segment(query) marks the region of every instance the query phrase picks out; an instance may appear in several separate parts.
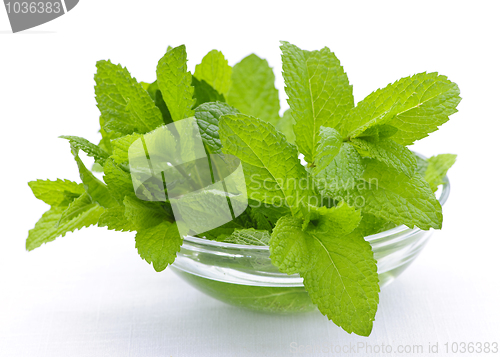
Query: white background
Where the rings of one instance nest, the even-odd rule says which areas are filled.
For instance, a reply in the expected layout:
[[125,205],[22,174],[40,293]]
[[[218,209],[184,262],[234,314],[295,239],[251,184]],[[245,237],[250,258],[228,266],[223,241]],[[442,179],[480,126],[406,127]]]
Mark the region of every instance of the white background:
[[[446,342],[500,342],[499,214],[498,155],[500,136],[499,43],[500,27],[498,2],[468,1],[369,2],[267,1],[154,1],[82,0],[70,13],[47,24],[13,36],[4,10],[0,7],[0,151],[1,155],[0,336],[0,356],[292,356],[291,343],[307,346],[329,344],[342,346],[360,342],[373,345],[439,344],[441,356]],[[77,169],[66,141],[56,138],[60,135],[79,135],[97,143],[98,115],[93,92],[94,62],[105,58],[126,66],[138,80],[153,81],[157,62],[169,45],[187,44],[190,70],[212,48],[220,49],[232,65],[251,52],[267,58],[277,73],[277,83],[285,107],[278,40],[287,40],[309,50],[329,46],[340,58],[354,88],[355,101],[398,78],[423,71],[439,71],[460,85],[463,100],[457,113],[437,132],[417,144],[414,149],[426,155],[450,152],[458,155],[458,161],[449,174],[452,188],[442,231],[436,232],[419,258],[404,274],[382,292],[372,335],[368,339],[346,334],[318,312],[302,315],[278,316],[243,311],[204,296],[168,271],[157,273],[136,255],[133,234],[112,232],[95,227],[72,233],[29,253],[23,250],[27,233],[48,206],[33,197],[26,183],[31,180],[64,178],[78,180]]]

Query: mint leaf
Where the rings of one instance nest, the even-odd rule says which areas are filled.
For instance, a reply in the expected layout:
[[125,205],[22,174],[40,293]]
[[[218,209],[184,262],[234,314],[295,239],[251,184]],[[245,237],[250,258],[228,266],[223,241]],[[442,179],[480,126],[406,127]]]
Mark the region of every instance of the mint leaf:
[[237,229],[245,229],[245,226],[242,225],[234,220],[229,222],[228,222],[223,225],[211,230],[202,233],[197,235],[198,237],[205,238],[211,240],[222,241],[228,237]]
[[[359,138],[369,141],[376,142],[380,139],[385,139],[390,137],[397,133],[398,129],[388,124],[378,124],[376,119],[372,122],[370,122],[365,126],[359,129],[359,131],[352,133],[352,135],[348,139]],[[364,130],[367,126],[368,128]]]
[[173,121],[179,120],[193,116],[192,108],[195,103],[193,96],[194,89],[191,85],[192,79],[191,73],[187,71],[187,55],[185,46],[182,45],[175,48],[168,50],[166,54],[159,60],[157,67],[157,83],[170,114]]
[[311,222],[305,232],[313,238],[314,243],[311,248],[315,257],[314,266],[300,275],[304,278],[304,285],[314,303],[318,305],[319,310],[330,319],[349,333],[353,332],[359,335],[366,336],[370,334],[378,305],[380,289],[378,283],[377,267],[370,244],[357,232],[348,233],[357,226],[360,220],[360,214],[351,207],[344,204],[339,207],[323,210],[315,222]]
[[226,96],[227,93],[231,84],[231,78],[232,68],[228,64],[228,62],[220,51],[212,50],[206,55],[205,55],[200,64],[196,65],[194,77],[200,81],[204,80],[208,84],[217,91],[217,92]]
[[107,186],[101,181],[94,176],[85,166],[81,160],[78,155],[78,148],[72,147],[71,149],[78,166],[81,180],[82,180],[85,190],[91,197],[93,202],[97,202],[101,206],[105,208],[116,206],[118,203],[113,197],[110,192]]
[[352,87],[349,83],[347,76],[335,55],[326,47],[319,51],[305,51],[287,42],[282,41],[283,74],[286,86],[285,90],[289,98],[288,102],[296,123],[294,129],[297,144],[301,153],[303,153],[308,163],[315,163],[316,149],[319,138],[318,134],[321,126],[330,127],[335,127],[349,110],[354,106]]
[[300,200],[307,196],[305,191],[300,189],[299,182],[307,179],[305,168],[300,164],[296,147],[288,143],[284,135],[276,131],[272,125],[255,118],[239,114],[237,115],[227,115],[222,117],[219,122],[219,132],[223,147],[223,152],[236,156],[242,161],[245,175],[247,179],[247,192],[250,199],[291,208],[293,213],[299,206]]
[[158,225],[165,221],[170,219],[169,215],[162,207],[160,203],[154,202],[143,201],[131,196],[125,196],[123,203],[125,207],[125,211],[124,212],[125,216],[132,225],[137,231]]
[[279,93],[275,86],[275,76],[272,69],[266,60],[259,58],[256,54],[251,54],[235,65],[232,74],[232,83],[227,98],[227,103],[236,108],[243,113],[274,124],[278,121],[280,108],[279,97]]
[[384,219],[368,213],[364,212],[362,214],[362,218],[356,230],[359,233],[364,237],[382,232],[389,229],[396,227],[395,224]]
[[273,227],[273,226],[269,218],[267,217],[266,216],[262,210],[251,208],[249,213],[253,224],[258,230],[264,230],[271,231]]
[[231,114],[237,114],[239,111],[225,103],[217,102],[214,103],[211,102],[205,103],[199,106],[195,110],[195,114],[202,139],[211,154],[220,154],[222,146],[219,136],[219,120],[221,116]]
[[130,174],[126,172],[121,169],[109,158],[104,165],[104,176],[103,178],[108,187],[111,194],[118,202],[122,203],[125,196],[128,195],[134,195],[135,192]]
[[198,80],[194,75],[192,78],[192,85],[194,88],[194,93],[193,95],[196,101],[194,108],[195,108],[204,103],[211,102],[215,102],[217,101],[222,102],[226,101],[223,95],[219,93],[209,85],[206,81],[202,80]]
[[108,227],[109,230],[124,231],[134,231],[134,225],[126,218],[125,213],[125,206],[117,206],[110,208],[105,209],[105,210],[99,218],[98,225],[100,227]]
[[[175,212],[177,223],[181,222],[191,231],[195,234],[199,234],[222,225],[242,213],[247,208],[246,196],[228,194],[222,190],[222,186],[219,186],[221,190],[212,188],[199,190],[188,195],[182,196],[182,199],[172,198],[170,201]],[[228,209],[228,197],[232,206],[232,213]],[[183,236],[189,232],[180,230]]]
[[403,78],[387,86],[372,93],[364,99],[346,116],[341,125],[341,133],[345,135],[356,130],[371,121],[388,113],[386,123],[397,128],[398,132],[390,138],[401,145],[409,145],[435,131],[448,120],[449,116],[457,111],[456,108],[461,100],[458,85],[448,80],[446,76],[425,72]]
[[[387,110],[377,114],[376,116],[365,122],[358,127],[356,127],[346,134],[348,139],[352,139],[358,137],[375,136],[378,140],[380,128],[386,128],[391,127],[390,136],[394,135],[398,130],[397,128],[390,126],[387,123],[391,121],[395,116],[397,114],[400,107],[399,99],[389,108]],[[343,127],[342,124],[359,119],[355,116],[359,114],[355,109],[348,113],[347,117],[337,128],[342,131]]]
[[341,192],[352,188],[363,175],[365,165],[362,158],[353,146],[348,143],[342,143],[339,152],[329,164],[326,168],[315,167],[311,170],[314,177],[314,183],[321,194],[327,196],[334,197]]
[[295,120],[294,120],[290,109],[287,109],[283,114],[283,115],[278,121],[276,125],[276,129],[284,134],[289,142],[295,145],[295,141],[296,137],[293,128],[295,124]]
[[316,233],[320,235],[327,234],[333,231],[335,235],[340,236],[351,233],[358,225],[361,219],[361,213],[355,209],[355,208],[344,203],[342,203],[338,206],[330,208],[309,206],[309,212],[304,222],[303,227],[304,230],[310,233]]
[[91,198],[85,191],[82,195],[75,199],[70,203],[66,209],[62,214],[60,219],[56,226],[57,226],[68,221],[86,211],[96,206],[96,203],[93,203]]
[[159,89],[157,81],[154,81],[154,82],[148,85],[147,90],[148,93],[160,111],[162,115],[163,120],[165,124],[168,124],[173,122],[171,116],[171,115],[163,98],[161,91]]
[[316,153],[317,151],[316,160],[316,170],[320,171],[324,169],[332,162],[339,152],[341,147],[342,142],[342,138],[340,134],[335,129],[327,127],[320,127],[319,136],[319,140],[317,143]]
[[105,129],[105,123],[102,116],[101,116],[99,120],[100,125],[99,134],[100,132],[102,138],[98,144],[99,147],[104,150],[108,153],[112,152],[111,144],[111,140],[122,136],[123,134],[119,132],[115,132],[108,130]]
[[355,193],[364,199],[363,211],[392,222],[398,225],[405,225],[412,229],[415,226],[425,230],[432,228],[437,229],[441,228],[443,218],[441,205],[430,188],[428,183],[416,172],[410,179],[404,174],[390,168],[379,162],[368,160],[362,180],[365,185],[356,185]]
[[137,233],[135,238],[136,242],[136,247],[141,258],[153,265],[154,269],[158,272],[163,271],[168,265],[173,263],[176,257],[176,253],[180,251],[180,246],[182,245],[182,241],[175,223],[165,221],[155,226],[141,230]]
[[108,61],[100,61],[96,63],[97,69],[97,73],[94,78],[96,83],[95,90],[97,105],[101,112],[101,116],[106,130],[116,131],[125,134],[130,134],[134,132],[146,133],[163,124],[162,116],[160,111],[155,105],[146,91],[130,74],[127,69],[120,65],[116,65]]
[[103,167],[98,163],[94,162],[94,163],[91,168],[92,173],[93,172],[97,172],[102,173],[103,171]]
[[[377,130],[378,138],[382,139],[386,138],[390,138],[398,132],[397,128],[391,125],[387,124],[383,124],[375,127]],[[363,138],[363,134],[358,137]]]
[[250,229],[239,229],[235,230],[231,235],[223,240],[224,243],[228,243],[246,245],[250,245],[265,246],[269,245],[269,241],[271,237],[268,231],[264,230],[256,230],[252,228]]
[[426,169],[424,178],[429,184],[433,192],[437,191],[438,186],[444,183],[444,178],[447,172],[452,166],[455,163],[457,155],[451,154],[441,154],[427,159],[428,164]]
[[83,184],[74,182],[73,181],[57,179],[56,181],[46,180],[38,180],[29,182],[28,184],[36,198],[39,199],[52,206],[66,206],[83,193],[85,192]]
[[249,206],[251,210],[251,215],[256,213],[265,217],[271,224],[275,225],[280,218],[289,214],[289,209],[283,206],[275,206],[267,204],[263,204],[260,202],[249,199]]
[[136,140],[141,138],[143,135],[135,133],[134,134],[128,135],[115,139],[111,141],[112,150],[112,154],[110,157],[114,160],[116,164],[121,164],[128,163],[129,159],[128,155],[128,151],[131,144],[135,142]]
[[57,226],[66,207],[53,207],[44,213],[33,229],[30,230],[26,243],[26,249],[30,251],[44,244],[54,240],[60,236],[65,236],[67,232],[74,231],[92,225],[97,224],[100,215],[103,213],[104,209],[97,205],[94,206],[67,221],[62,223]]
[[361,139],[351,139],[351,143],[362,156],[375,159],[382,162],[386,165],[403,173],[410,178],[415,172],[417,165],[414,154],[408,149],[406,147],[399,144],[390,139],[383,139],[376,142],[373,142]]
[[74,147],[85,152],[89,156],[94,158],[96,163],[103,165],[106,160],[109,156],[109,155],[105,150],[83,138],[75,136],[59,136],[61,138],[69,140],[70,144]]
[[284,216],[278,220],[277,224],[273,230],[269,244],[270,248],[270,255],[272,263],[283,272],[289,274],[293,274],[309,270],[312,266],[315,258],[314,253],[311,249],[313,246],[313,238],[309,234],[302,231],[303,220],[289,216]]

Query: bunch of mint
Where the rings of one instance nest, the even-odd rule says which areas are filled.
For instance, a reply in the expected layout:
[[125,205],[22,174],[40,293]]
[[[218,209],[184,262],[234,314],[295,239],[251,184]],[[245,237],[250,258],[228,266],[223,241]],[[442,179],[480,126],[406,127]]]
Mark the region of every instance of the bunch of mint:
[[[422,73],[401,79],[371,94],[355,105],[351,86],[340,62],[328,48],[317,51],[307,51],[282,41],[283,74],[290,108],[280,117],[280,105],[273,72],[266,61],[253,54],[231,67],[220,51],[213,50],[205,56],[192,75],[188,70],[185,46],[170,48],[157,64],[157,81],[150,83],[137,82],[124,67],[103,60],[97,63],[95,93],[100,115],[101,141],[97,146],[80,137],[66,136],[77,164],[82,182],[38,180],[29,183],[34,195],[51,206],[29,233],[26,246],[29,251],[79,228],[95,225],[118,231],[136,231],[136,247],[141,257],[161,272],[174,260],[183,243],[169,202],[150,202],[137,199],[131,177],[127,150],[133,142],[159,127],[189,117],[195,117],[207,152],[213,154],[230,154],[238,157],[243,165],[250,205],[243,213],[231,222],[203,234],[204,238],[239,244],[269,245],[272,262],[283,272],[302,276],[308,293],[321,312],[346,331],[366,336],[370,334],[379,300],[379,283],[376,264],[371,247],[364,237],[398,225],[440,230],[442,223],[442,209],[434,194],[455,159],[455,155],[440,155],[424,160],[405,147],[437,130],[454,113],[461,99],[457,85],[438,73]],[[104,171],[104,183],[87,169],[79,157],[80,150],[95,159],[93,171]],[[307,164],[300,163],[299,152]]]

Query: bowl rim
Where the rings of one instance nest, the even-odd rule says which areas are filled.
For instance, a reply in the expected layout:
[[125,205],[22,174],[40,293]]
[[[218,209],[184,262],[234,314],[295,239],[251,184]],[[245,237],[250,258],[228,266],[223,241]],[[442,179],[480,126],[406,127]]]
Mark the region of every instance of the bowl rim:
[[[267,251],[271,248],[267,246],[247,245],[215,241],[204,238],[199,238],[188,235],[183,237],[183,243],[186,242],[202,245],[220,248],[235,249],[256,250]],[[389,236],[407,231],[423,231],[419,227],[410,228],[404,225],[401,225],[385,231],[371,235],[365,237],[365,240],[372,243]],[[447,202],[450,192],[450,183],[447,175],[443,180],[443,184],[437,189],[441,191],[439,195],[438,200],[442,207]]]

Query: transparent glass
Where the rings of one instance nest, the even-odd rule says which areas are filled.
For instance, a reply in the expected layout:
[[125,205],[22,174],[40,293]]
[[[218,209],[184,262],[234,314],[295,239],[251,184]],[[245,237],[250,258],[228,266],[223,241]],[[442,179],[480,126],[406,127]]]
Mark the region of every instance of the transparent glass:
[[[290,275],[282,273],[271,263],[269,247],[263,246],[251,246],[218,242],[187,236],[172,267],[175,273],[202,292],[223,302],[244,308],[268,312],[285,313],[308,311],[315,309],[304,287],[302,278],[298,274]],[[399,226],[394,228],[365,238],[371,244],[377,264],[381,287],[388,285],[412,263],[426,244],[433,231],[424,231],[418,228],[411,229],[405,226]],[[436,194],[440,202],[443,206],[449,196],[450,188],[449,180],[445,177],[445,183]]]

